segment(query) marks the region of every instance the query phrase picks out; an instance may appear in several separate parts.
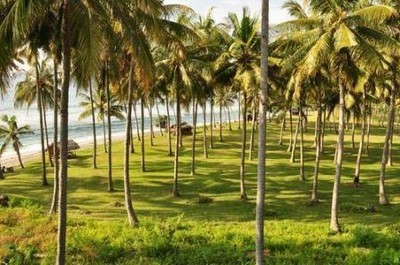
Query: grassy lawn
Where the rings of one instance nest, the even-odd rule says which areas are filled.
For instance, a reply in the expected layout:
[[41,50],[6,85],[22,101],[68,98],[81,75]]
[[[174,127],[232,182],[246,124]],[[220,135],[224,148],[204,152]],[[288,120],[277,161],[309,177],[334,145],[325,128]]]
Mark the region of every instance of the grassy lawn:
[[[80,150],[76,159],[70,160],[68,191],[68,259],[70,264],[253,264],[254,238],[254,215],[256,188],[256,150],[253,161],[247,163],[247,187],[250,200],[246,202],[239,201],[239,174],[241,135],[235,123],[231,132],[224,128],[224,142],[218,142],[217,128],[215,132],[215,148],[209,150],[209,159],[203,159],[201,134],[197,143],[197,175],[190,177],[191,137],[185,137],[180,160],[180,192],[182,197],[172,198],[173,157],[167,156],[167,138],[156,135],[155,146],[151,148],[146,137],[146,173],[139,172],[140,164],[139,142],[135,140],[136,153],[131,158],[131,177],[133,192],[133,204],[141,223],[138,228],[129,228],[126,221],[123,192],[123,143],[115,143],[113,149],[113,172],[115,192],[107,192],[107,157],[101,150],[97,170],[91,168],[91,150]],[[310,121],[305,138],[305,160],[306,182],[299,182],[299,163],[289,163],[290,155],[287,151],[288,129],[285,133],[284,145],[278,145],[280,125],[273,122],[268,126],[268,159],[267,163],[266,250],[267,264],[400,264],[400,204],[399,181],[400,164],[398,160],[399,136],[394,136],[393,157],[394,165],[387,170],[387,193],[392,204],[381,208],[378,203],[378,183],[384,128],[372,127],[370,143],[370,157],[364,156],[361,169],[361,188],[355,188],[351,185],[354,172],[357,150],[350,147],[350,131],[346,132],[342,183],[340,187],[339,218],[344,230],[342,234],[329,233],[330,203],[334,171],[333,157],[336,135],[326,127],[326,151],[322,159],[319,186],[320,204],[309,204],[315,155],[313,146],[314,124]],[[6,194],[12,199],[10,208],[0,208],[0,259],[9,264],[53,264],[55,252],[56,218],[47,216],[47,211],[50,206],[52,187],[42,187],[40,161],[27,162],[27,168],[7,175],[5,180],[0,180],[0,193]],[[199,195],[213,198],[211,203],[199,204]],[[49,179],[52,184],[52,172],[49,168]],[[357,128],[356,142],[360,139]]]

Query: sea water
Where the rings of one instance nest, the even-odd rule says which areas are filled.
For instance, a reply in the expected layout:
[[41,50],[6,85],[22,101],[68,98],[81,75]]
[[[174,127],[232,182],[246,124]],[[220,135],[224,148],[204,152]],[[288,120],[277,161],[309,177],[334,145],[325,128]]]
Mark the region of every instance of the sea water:
[[[20,136],[20,140],[23,145],[21,149],[22,156],[25,157],[41,151],[39,116],[36,104],[33,104],[29,109],[25,107],[19,108],[14,108],[14,94],[15,86],[19,81],[23,79],[22,75],[16,75],[14,79],[10,82],[10,87],[4,97],[0,99],[0,116],[5,115],[11,116],[15,115],[17,119],[17,123],[19,127],[26,125],[30,126],[34,134]],[[78,119],[83,109],[80,105],[81,100],[77,94],[77,88],[73,83],[70,88],[69,99],[69,139],[72,139],[80,145],[86,144],[93,141],[93,135],[91,117],[83,120]],[[112,117],[112,133],[113,137],[120,137],[124,134],[125,128],[125,122]],[[10,145],[0,158],[3,165],[15,165],[16,154]],[[49,140],[50,145],[53,141],[53,110],[46,111]],[[100,146],[103,142],[103,126],[101,121],[96,121],[96,137]],[[193,124],[192,114],[188,112],[190,110],[182,110],[182,121]],[[147,133],[150,128],[150,120],[147,108],[145,108],[144,119],[144,128]],[[231,110],[231,118],[233,122],[238,119],[238,105],[236,102]],[[155,125],[157,114],[155,106],[152,109],[154,132],[157,133],[159,129]],[[198,126],[202,125],[203,117],[202,108],[198,107]],[[219,107],[215,105],[215,121],[219,123]],[[164,105],[159,104],[160,115],[166,115],[166,109]],[[139,128],[141,123],[140,114],[140,105],[138,104],[136,108],[139,122],[138,124]],[[228,119],[226,110],[223,110],[222,116],[223,122],[227,122]],[[170,112],[171,124],[174,124],[174,113],[171,105]],[[134,134],[136,131],[136,125],[133,113],[132,114],[133,119],[132,123]],[[206,116],[206,123],[210,123],[210,116],[208,112]],[[208,104],[206,111],[210,110],[210,105]],[[1,145],[4,139],[0,139]]]

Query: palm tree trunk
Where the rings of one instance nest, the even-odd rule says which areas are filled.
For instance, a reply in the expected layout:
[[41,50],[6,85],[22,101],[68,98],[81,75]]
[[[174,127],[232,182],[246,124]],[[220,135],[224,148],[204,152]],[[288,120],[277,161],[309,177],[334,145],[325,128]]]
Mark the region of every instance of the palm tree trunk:
[[45,105],[43,99],[42,101],[43,118],[44,124],[45,140],[46,144],[49,161],[50,167],[53,167],[54,165],[50,155],[49,141],[48,130],[47,122],[46,111]]
[[318,95],[318,100],[316,126],[316,143],[315,147],[316,149],[315,164],[313,180],[313,186],[312,191],[311,202],[315,203],[319,202],[318,195],[318,180],[320,167],[321,153],[321,142],[320,144],[321,138],[321,120],[322,116],[321,105],[321,101],[320,94],[319,90],[317,91]]
[[213,129],[214,112],[214,101],[212,96],[211,95],[210,104],[210,149],[213,149],[213,131],[214,127]]
[[174,178],[172,195],[175,197],[179,196],[178,180],[178,176],[179,156],[179,144],[181,131],[180,124],[181,123],[180,118],[180,102],[179,93],[176,93],[176,111],[177,115],[176,138],[175,149],[174,168]]
[[95,115],[94,104],[93,100],[93,96],[92,81],[90,77],[89,84],[89,92],[91,108],[92,123],[93,139],[93,168],[96,169],[97,167],[97,139]]
[[352,121],[352,128],[351,143],[353,149],[355,149],[355,112],[353,109],[352,114],[353,114],[352,117],[353,118]]
[[[300,121],[300,181],[305,181],[304,166],[304,130],[303,126],[304,122],[303,123],[304,119],[302,112],[303,111],[300,111],[299,115]],[[302,100],[300,97],[300,102],[299,106],[300,110],[302,110],[303,105],[302,104]]]
[[152,112],[150,104],[147,106],[149,117],[150,127],[150,131],[149,135],[150,143],[151,146],[154,146],[153,138],[154,136],[153,128],[152,121],[153,123],[152,116]]
[[366,92],[364,88],[363,92],[363,96],[362,111],[362,116],[361,135],[360,144],[359,146],[357,158],[355,172],[354,176],[353,183],[355,186],[359,186],[360,180],[359,176],[360,174],[361,160],[363,151],[365,135],[366,115]]
[[1,165],[1,161],[0,164],[0,179],[4,179],[4,174],[3,169]]
[[124,187],[125,205],[130,226],[135,226],[139,225],[139,221],[137,217],[133,208],[131,195],[130,180],[129,155],[130,143],[133,139],[132,138],[132,109],[133,105],[132,92],[133,88],[132,87],[133,62],[133,57],[130,64],[129,78],[128,91],[128,103],[126,123],[125,133],[124,154]]
[[112,144],[111,115],[111,97],[109,83],[109,69],[108,58],[105,64],[106,70],[106,81],[107,111],[107,115],[108,135],[108,191],[110,192],[114,191],[113,185],[112,174]]
[[227,109],[228,121],[229,130],[232,131],[231,122],[230,112],[230,108],[228,105]]
[[58,91],[58,66],[57,59],[54,59],[54,86],[53,90],[54,104],[54,118],[53,141],[53,147],[54,169],[54,175],[53,192],[51,206],[48,214],[52,214],[57,212],[58,201],[59,185],[59,166],[58,151],[59,153],[58,144],[58,95],[57,97]]
[[167,125],[168,143],[168,156],[172,156],[173,155],[172,151],[171,136],[170,125],[171,127],[170,120],[169,103],[168,94],[166,94],[166,102],[167,120]]
[[22,161],[20,152],[18,144],[14,144],[14,149],[17,154],[18,160],[21,167],[23,169],[25,168]]
[[58,213],[59,211],[58,221],[57,250],[56,265],[66,265],[66,235],[67,213],[67,186],[68,164],[68,107],[69,89],[70,73],[71,51],[70,40],[72,40],[70,33],[71,27],[70,22],[71,0],[63,0],[62,31],[63,67],[63,79],[61,97],[61,106],[60,113],[61,111],[60,142],[60,154],[61,158],[60,169],[59,203]]
[[290,106],[289,115],[290,131],[289,143],[288,147],[287,152],[291,152],[292,151],[293,139],[293,125],[292,110]]
[[370,128],[372,115],[370,114],[368,114],[367,123],[367,133],[366,146],[365,151],[367,156],[369,156],[369,150],[370,134]]
[[241,114],[242,116],[241,111],[241,94],[242,93],[238,92],[238,129],[241,130]]
[[326,121],[326,106],[323,111],[323,118],[321,134],[320,146],[321,144],[320,150],[321,154],[324,154],[325,146],[325,137]]
[[40,80],[39,71],[39,65],[37,55],[36,57],[35,67],[36,73],[36,77],[37,85],[36,83],[37,95],[37,103],[39,114],[40,133],[41,147],[42,170],[42,186],[46,186],[48,185],[46,168],[45,147],[44,138],[43,118],[42,99],[42,93],[39,81]]
[[269,0],[262,0],[262,21],[261,44],[261,75],[260,90],[259,121],[258,161],[257,172],[257,187],[256,210],[256,265],[264,265],[264,215],[265,193],[265,175],[266,153],[266,121],[268,93],[268,49],[269,21]]
[[339,188],[342,169],[343,151],[344,144],[345,118],[345,96],[344,85],[339,80],[340,99],[339,124],[339,128],[337,142],[337,152],[336,171],[332,196],[331,215],[330,229],[336,232],[340,232],[341,230],[338,219],[338,202]]
[[283,134],[286,121],[286,110],[284,110],[285,114],[285,115],[282,120],[280,134],[279,141],[279,145],[283,145]]
[[159,108],[158,104],[158,100],[156,99],[155,103],[156,107],[157,115],[159,121],[159,125],[160,135],[163,136],[164,136],[163,131],[161,125],[160,121],[161,123]]
[[382,205],[388,205],[389,202],[386,196],[385,189],[386,168],[388,160],[390,140],[393,129],[392,131],[395,110],[395,106],[397,89],[397,71],[396,67],[393,67],[393,73],[392,82],[393,84],[391,89],[390,102],[388,117],[388,120],[384,144],[382,155],[381,167],[379,183],[379,203]]
[[255,121],[256,111],[255,106],[254,106],[252,114],[252,123],[250,139],[249,154],[249,161],[252,161],[252,152],[254,149],[254,145],[255,129]]
[[192,142],[192,153],[191,172],[191,176],[194,176],[195,174],[195,157],[196,139],[197,120],[197,117],[198,103],[196,98],[193,98],[193,123]]
[[394,130],[394,121],[392,122],[391,131],[391,135],[389,143],[389,147],[388,156],[387,166],[393,166],[392,153],[393,140]]
[[206,100],[203,104],[203,148],[204,158],[208,158],[207,140],[207,136],[206,131],[207,130],[206,123]]
[[[177,112],[177,118],[179,119],[179,123],[177,123],[177,127],[179,131],[179,147],[183,147],[183,140],[182,127],[181,125],[182,119],[181,106],[179,106],[179,112]],[[177,108],[178,110],[178,105]],[[180,105],[180,102],[179,103]]]
[[102,121],[103,133],[104,149],[106,154],[107,152],[107,141],[106,139],[107,135],[106,130],[105,115],[103,111]]
[[247,137],[247,124],[246,120],[247,108],[247,96],[245,91],[243,94],[243,101],[244,103],[242,116],[243,118],[243,125],[242,138],[243,136],[242,145],[241,155],[240,174],[240,196],[241,200],[246,201],[247,197],[245,185],[245,156]]
[[219,127],[219,141],[222,142],[223,142],[223,137],[222,135],[223,131],[222,116],[222,103],[220,103],[219,110],[219,124],[220,122]]
[[136,107],[136,101],[133,107],[133,110],[135,119],[136,131],[138,140],[141,141],[141,139],[139,131],[139,125],[137,116]]
[[[130,127],[130,140],[129,138],[130,144],[130,153],[133,154],[135,153],[134,142],[133,143],[134,136],[133,138],[134,132],[133,133],[132,119],[130,123],[129,125]],[[132,111],[131,109],[131,114],[130,117],[132,118]],[[131,104],[131,108],[133,107],[133,104]],[[133,100],[132,101],[133,103]],[[129,103],[128,104],[129,106]]]
[[301,124],[300,112],[298,118],[298,124],[297,122],[295,134],[292,147],[291,150],[292,151],[290,161],[292,163],[296,162],[295,161],[295,155],[297,146],[297,142],[299,130],[301,125],[300,122]]
[[144,100],[142,95],[141,100],[141,140],[142,138],[141,145],[141,172],[145,172],[146,171],[145,162],[145,147],[144,130]]

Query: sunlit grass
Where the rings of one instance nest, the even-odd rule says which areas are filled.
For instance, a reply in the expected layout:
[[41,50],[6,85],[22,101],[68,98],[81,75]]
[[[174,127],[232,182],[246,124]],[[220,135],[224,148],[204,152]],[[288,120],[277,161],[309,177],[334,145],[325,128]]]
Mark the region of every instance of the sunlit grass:
[[[172,198],[173,157],[167,156],[167,138],[156,135],[154,148],[149,146],[149,138],[145,138],[147,172],[140,173],[140,153],[139,142],[135,140],[136,153],[131,156],[131,175],[134,207],[141,222],[140,228],[129,228],[126,224],[123,193],[123,143],[115,143],[113,149],[113,172],[115,192],[107,193],[107,155],[99,152],[98,169],[91,169],[91,150],[79,150],[77,159],[70,160],[68,188],[69,248],[69,259],[72,264],[214,264],[240,264],[253,263],[252,252],[254,248],[254,215],[256,188],[256,150],[253,161],[247,163],[247,187],[250,201],[241,203],[239,195],[239,171],[241,135],[235,124],[231,133],[224,126],[224,142],[220,143],[215,135],[215,148],[209,150],[210,159],[204,159],[203,154],[200,129],[197,144],[197,175],[190,177],[191,137],[185,137],[180,160],[180,198]],[[396,237],[400,232],[399,220],[400,214],[398,186],[400,182],[396,177],[400,172],[398,157],[398,136],[394,135],[393,157],[395,166],[388,168],[387,191],[392,205],[384,207],[378,205],[378,181],[384,128],[373,127],[370,142],[370,157],[363,156],[361,188],[352,188],[352,181],[357,150],[350,147],[350,130],[346,136],[342,183],[340,189],[340,221],[343,226],[344,234],[334,235],[329,232],[330,204],[334,171],[333,158],[336,135],[326,128],[326,151],[323,156],[319,186],[320,204],[309,204],[315,155],[312,146],[314,125],[310,121],[305,139],[305,156],[306,182],[299,182],[299,163],[289,164],[290,154],[286,152],[288,141],[288,127],[285,133],[284,145],[278,146],[279,123],[271,122],[268,129],[266,232],[267,262],[274,264],[400,264],[400,256],[395,250],[400,247],[400,242]],[[45,216],[50,204],[52,187],[41,187],[40,161],[27,162],[27,169],[6,176],[5,180],[0,180],[0,193],[5,193],[13,199],[13,208],[8,209],[0,208],[0,258],[5,258],[12,244],[19,246],[20,252],[30,246],[37,252],[45,255],[41,262],[51,264],[55,249],[56,219]],[[199,196],[211,197],[213,202],[206,204],[198,204]],[[52,184],[52,172],[49,168],[49,179]],[[376,243],[369,243],[369,238],[375,238]],[[368,211],[371,206],[377,211]]]

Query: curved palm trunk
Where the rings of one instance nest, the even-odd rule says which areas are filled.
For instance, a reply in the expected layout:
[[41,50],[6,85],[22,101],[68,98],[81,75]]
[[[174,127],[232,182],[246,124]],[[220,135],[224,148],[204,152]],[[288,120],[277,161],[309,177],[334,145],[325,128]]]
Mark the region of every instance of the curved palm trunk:
[[252,124],[250,138],[249,155],[249,161],[252,161],[252,152],[254,149],[254,145],[255,129],[255,123],[256,111],[255,106],[254,106],[252,114]]
[[204,102],[203,105],[203,148],[204,158],[208,158],[207,140],[207,136],[206,131],[207,130],[206,123],[206,102]]
[[167,125],[168,143],[168,156],[172,156],[173,154],[172,150],[171,137],[171,133],[170,129],[171,127],[170,120],[169,103],[168,95],[166,93],[166,102],[167,120]]
[[319,202],[318,195],[318,181],[320,165],[321,155],[322,154],[321,149],[321,119],[322,114],[321,107],[321,100],[319,95],[318,100],[317,112],[316,127],[316,143],[315,147],[316,149],[314,174],[313,179],[313,186],[312,191],[311,202],[315,203]]
[[61,106],[60,113],[61,111],[60,157],[61,155],[60,166],[59,207],[58,210],[59,214],[58,223],[57,248],[56,265],[62,265],[66,264],[66,235],[67,213],[67,186],[68,164],[68,107],[69,89],[70,73],[71,51],[70,40],[72,40],[70,33],[70,22],[71,0],[64,0],[63,9],[62,27],[63,71],[63,79],[61,97]]
[[153,125],[152,112],[151,108],[151,104],[150,103],[147,107],[149,116],[150,127],[150,131],[149,135],[150,143],[151,146],[154,146],[153,137],[154,139]]
[[361,134],[360,144],[359,146],[356,164],[356,167],[353,182],[355,186],[359,186],[360,180],[359,176],[360,174],[361,161],[364,145],[365,134],[366,114],[366,93],[364,88],[363,95],[362,115]]
[[387,127],[386,131],[382,156],[380,175],[379,182],[379,203],[382,205],[388,205],[389,201],[387,198],[385,191],[386,168],[388,160],[389,152],[389,148],[391,135],[393,131],[393,125],[395,109],[395,105],[397,89],[397,79],[396,81],[397,69],[394,67],[392,81],[393,85],[391,89],[390,102]]
[[[133,140],[134,139],[133,134],[134,136],[133,130],[132,121],[131,119],[130,127],[130,140],[129,138],[130,142],[130,153],[133,154],[135,153],[135,150]],[[132,111],[131,113],[131,117],[132,119]]]
[[[44,138],[43,117],[42,98],[42,93],[41,88],[39,82],[40,78],[39,73],[38,59],[36,56],[35,67],[36,73],[36,77],[37,85],[36,83],[37,95],[37,105],[39,113],[40,134],[41,145],[41,149],[42,169],[42,186],[46,186],[48,185],[46,168],[45,147]],[[24,167],[23,166],[21,162],[20,163],[22,168]]]
[[172,195],[175,197],[179,196],[178,180],[178,176],[179,156],[179,144],[181,131],[180,124],[181,123],[180,118],[180,100],[179,95],[180,94],[176,93],[176,111],[177,115],[176,138],[175,149],[174,168],[174,178]]
[[109,83],[108,62],[107,60],[106,65],[106,84],[107,104],[107,121],[108,127],[107,125],[108,131],[108,190],[109,192],[114,191],[113,185],[112,174],[112,132],[111,127],[112,129],[111,118],[111,99]]
[[289,143],[288,147],[287,152],[291,152],[292,151],[293,139],[293,119],[291,107],[290,108],[289,112],[289,116],[290,130]]
[[197,120],[197,117],[198,103],[196,99],[195,97],[193,100],[193,126],[192,145],[192,153],[191,172],[191,176],[194,176],[195,174],[195,153],[196,143],[195,145],[196,139]]
[[227,109],[228,121],[228,126],[230,131],[232,131],[231,122],[230,112],[230,108],[228,105]]
[[[158,100],[155,101],[156,107],[157,115],[159,122],[160,123],[161,119],[160,121],[160,115],[158,103]],[[159,124],[159,128],[160,134],[162,136],[164,136],[163,131],[161,125],[162,124]]]
[[257,175],[257,188],[256,211],[256,223],[255,227],[256,233],[256,265],[264,265],[264,215],[265,193],[265,179],[266,157],[266,120],[268,97],[267,81],[268,77],[268,45],[269,23],[269,0],[262,0],[262,9],[261,56],[261,74],[260,91],[261,89],[259,107],[259,139]]
[[[300,181],[305,181],[304,166],[304,130],[303,126],[304,122],[304,119],[302,111],[300,111],[299,115],[300,121]],[[302,109],[302,103],[300,98],[300,110],[303,110]]]
[[95,115],[94,104],[93,100],[93,96],[92,81],[90,77],[89,84],[89,91],[91,110],[92,123],[93,141],[93,168],[96,169],[97,167],[97,137]]
[[141,145],[141,171],[144,172],[146,171],[145,160],[145,147],[144,130],[144,100],[142,96],[141,99],[141,136],[141,140],[142,138]]
[[241,200],[246,201],[247,197],[245,185],[245,157],[247,137],[247,124],[246,120],[247,106],[247,96],[245,91],[243,94],[243,100],[244,104],[243,109],[243,125],[242,138],[243,136],[242,143],[241,157],[240,172],[240,196]]
[[133,139],[131,138],[132,134],[132,100],[132,84],[133,62],[133,58],[131,61],[129,74],[128,103],[126,123],[125,133],[124,154],[124,187],[125,205],[127,213],[129,225],[131,226],[135,226],[139,225],[139,221],[137,217],[133,208],[131,194],[130,182],[129,161],[130,152],[129,151],[130,147],[130,143]]
[[223,142],[223,138],[222,134],[223,130],[222,117],[222,103],[220,103],[219,110],[219,124],[220,122],[219,127],[219,141],[222,142]]
[[54,113],[53,146],[54,169],[54,175],[53,192],[51,206],[49,212],[50,214],[58,212],[57,211],[58,202],[59,184],[59,177],[58,173],[59,173],[58,144],[58,99],[57,95],[58,89],[58,65],[55,58],[54,63],[54,86],[53,90],[54,102]]
[[293,144],[291,150],[292,151],[290,161],[292,163],[296,162],[295,161],[295,155],[297,146],[297,142],[299,130],[301,125],[301,120],[300,115],[301,115],[299,112],[298,121],[296,127],[295,135],[294,137]]
[[136,107],[136,101],[134,105],[133,104],[133,109],[135,120],[136,131],[138,140],[141,141],[141,139],[139,131],[139,125],[137,116]]
[[[25,168],[23,164],[19,148],[18,144],[14,144],[14,149],[17,154],[18,160],[21,167],[23,169]],[[47,183],[46,185],[48,185]]]
[[342,169],[343,151],[344,143],[345,117],[345,95],[344,86],[339,80],[340,99],[339,124],[339,128],[337,142],[337,151],[336,172],[334,182],[332,198],[331,212],[331,216],[330,229],[339,233],[341,230],[338,219],[338,202],[339,188]]

